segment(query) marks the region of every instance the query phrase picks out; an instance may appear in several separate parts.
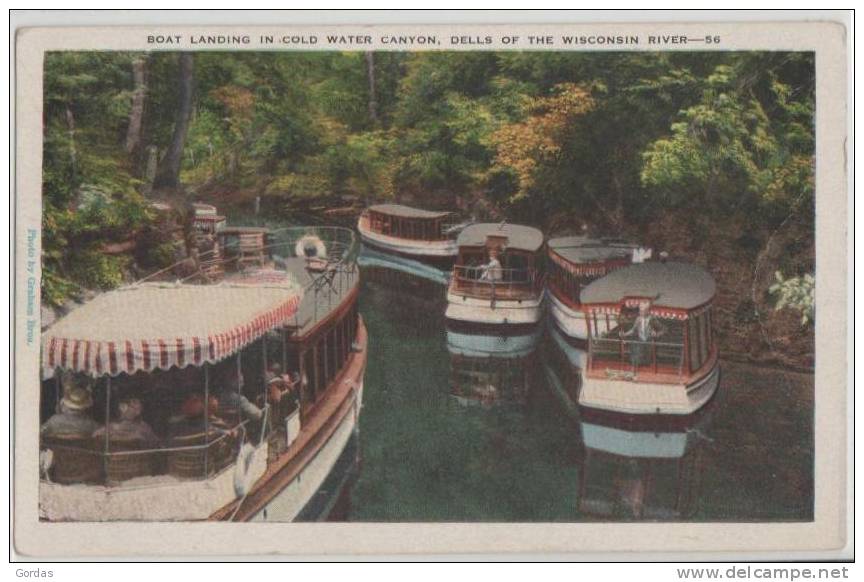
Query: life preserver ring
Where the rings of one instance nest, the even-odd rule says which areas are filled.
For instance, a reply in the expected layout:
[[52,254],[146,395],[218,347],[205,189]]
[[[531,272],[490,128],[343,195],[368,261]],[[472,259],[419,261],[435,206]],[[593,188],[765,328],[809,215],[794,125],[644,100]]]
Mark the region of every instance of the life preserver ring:
[[244,497],[251,489],[253,482],[251,470],[251,466],[255,450],[255,447],[249,443],[244,443],[239,450],[235,465],[233,482],[235,494],[238,498]]
[[317,236],[309,234],[302,237],[298,240],[295,246],[295,256],[309,259],[327,259],[327,250],[323,241]]

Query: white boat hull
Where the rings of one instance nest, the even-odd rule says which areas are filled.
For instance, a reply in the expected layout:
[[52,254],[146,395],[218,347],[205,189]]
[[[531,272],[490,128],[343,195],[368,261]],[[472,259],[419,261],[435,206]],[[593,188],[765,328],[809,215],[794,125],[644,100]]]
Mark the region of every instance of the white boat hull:
[[506,325],[533,324],[538,322],[542,319],[544,302],[542,292],[538,297],[519,301],[515,300],[497,300],[493,302],[489,300],[463,296],[448,292],[448,306],[445,314],[448,319],[483,324],[502,324]]
[[536,330],[528,334],[520,335],[487,335],[464,333],[447,330],[447,343],[448,351],[452,354],[476,357],[493,356],[500,358],[514,358],[527,356],[536,349],[542,329],[538,326]]
[[[208,480],[183,480],[165,477],[142,477],[127,481],[120,487],[109,487],[86,484],[64,485],[44,481],[40,482],[40,499],[39,504],[41,517],[51,521],[72,521],[87,522],[110,521],[190,521],[207,519],[212,513],[236,499],[234,486],[235,468],[234,464]],[[250,471],[253,481],[261,477],[266,470],[267,444],[259,445],[253,455]]]
[[426,257],[444,258],[455,257],[458,251],[456,241],[452,239],[433,241],[415,240],[399,238],[381,234],[370,230],[362,219],[358,223],[358,230],[363,241],[392,252],[415,256],[419,258]]
[[555,296],[548,288],[546,291],[549,299],[549,316],[557,327],[559,329],[568,336],[576,339],[587,340],[588,336],[587,322],[584,312],[572,309]]
[[260,511],[250,519],[256,522],[289,522],[294,520],[316,493],[333,468],[358,426],[359,415],[362,402],[363,384],[357,389],[353,412],[345,415],[339,426],[324,445],[302,471]]
[[605,379],[586,377],[579,395],[579,404],[584,407],[605,410],[627,414],[666,415],[685,415],[694,413],[711,400],[719,385],[719,364],[715,364],[711,371],[698,380],[688,385],[682,384],[663,384],[634,381]]

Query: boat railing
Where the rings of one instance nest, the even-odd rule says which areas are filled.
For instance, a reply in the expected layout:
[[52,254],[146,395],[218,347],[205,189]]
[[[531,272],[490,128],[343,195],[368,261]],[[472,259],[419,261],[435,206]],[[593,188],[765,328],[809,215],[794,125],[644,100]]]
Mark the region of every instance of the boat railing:
[[602,337],[590,339],[590,371],[605,371],[610,378],[628,378],[646,372],[661,375],[670,375],[681,377],[685,376],[684,343],[652,340],[645,341],[626,339],[618,337]]
[[234,227],[226,234],[215,234],[228,242],[223,245],[216,245],[211,249],[199,252],[193,257],[187,257],[151,273],[135,282],[137,284],[148,282],[167,281],[195,284],[215,284],[224,280],[225,273],[242,271],[249,265],[259,267],[266,263],[271,263],[278,269],[284,259],[304,256],[312,261],[313,257],[302,253],[305,248],[314,249],[319,256],[315,259],[322,267],[315,279],[331,277],[335,273],[352,273],[356,271],[356,265],[361,247],[353,230],[348,228],[327,226],[304,226],[300,227],[288,227],[271,230],[250,227],[247,231],[261,234],[264,240],[256,250],[257,256],[250,258],[244,255],[240,238],[245,233],[243,228]]
[[253,427],[250,420],[239,421],[229,428],[210,428],[199,433],[169,436],[157,443],[114,436],[105,437],[100,434],[85,438],[43,437],[40,450],[51,451],[50,463],[42,467],[42,480],[66,485],[83,484],[117,488],[142,488],[160,486],[179,480],[190,481],[211,479],[236,463],[241,446],[247,442],[260,441],[260,431],[266,428],[266,410],[263,422]]
[[516,297],[532,296],[538,293],[545,283],[544,274],[534,269],[455,265],[453,271],[453,290],[458,294],[470,295],[495,299],[504,299]]

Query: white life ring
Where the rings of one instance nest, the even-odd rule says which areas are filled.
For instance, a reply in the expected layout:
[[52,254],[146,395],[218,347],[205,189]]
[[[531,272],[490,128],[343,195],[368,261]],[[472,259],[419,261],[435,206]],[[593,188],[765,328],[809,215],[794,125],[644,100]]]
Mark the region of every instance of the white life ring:
[[295,256],[310,259],[316,258],[323,259],[327,259],[327,250],[323,241],[317,236],[309,234],[304,236],[299,239],[295,246]]
[[236,460],[233,483],[235,493],[238,499],[244,497],[250,490],[253,483],[251,468],[255,447],[249,443],[244,443],[240,449]]

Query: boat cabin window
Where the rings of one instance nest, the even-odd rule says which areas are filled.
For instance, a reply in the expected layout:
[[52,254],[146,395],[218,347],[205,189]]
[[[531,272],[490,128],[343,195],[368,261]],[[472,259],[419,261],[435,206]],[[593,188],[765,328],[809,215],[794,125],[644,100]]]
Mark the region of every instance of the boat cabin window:
[[301,379],[302,389],[301,399],[304,404],[312,405],[320,400],[326,390],[346,366],[351,355],[358,328],[358,306],[355,300],[342,316],[326,328],[316,332],[312,340],[305,340],[297,344],[289,342],[286,358],[290,362],[297,362],[299,366],[298,371]]
[[407,239],[433,241],[446,239],[443,226],[444,216],[436,218],[396,216],[369,210],[369,226],[371,230],[389,236]]
[[644,312],[637,307],[626,307],[616,311],[590,310],[588,318],[590,341],[590,365],[592,370],[606,370],[610,373],[633,374],[646,373],[683,375],[689,372],[685,358],[685,337],[687,320],[667,317],[661,317],[649,310]]

